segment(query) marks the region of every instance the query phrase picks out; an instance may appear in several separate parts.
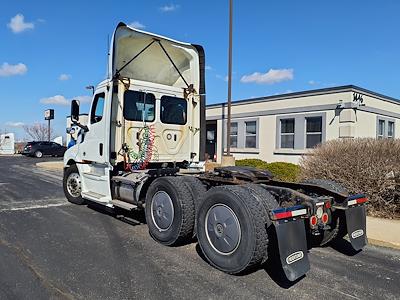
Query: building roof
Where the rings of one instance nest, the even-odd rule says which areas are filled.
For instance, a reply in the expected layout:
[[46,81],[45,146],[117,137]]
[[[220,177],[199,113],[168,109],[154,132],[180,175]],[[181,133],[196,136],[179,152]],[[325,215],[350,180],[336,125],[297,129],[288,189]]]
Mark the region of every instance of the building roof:
[[[395,98],[391,97],[375,92],[353,85],[344,85],[346,86],[341,86],[319,89],[303,91],[283,94],[270,96],[260,97],[240,100],[236,100],[232,101],[232,105],[248,104],[252,103],[256,103],[268,101],[272,101],[290,99],[302,97],[307,96],[313,96],[327,94],[343,92],[356,92],[374,97],[379,99],[385,101],[400,105],[400,100]],[[207,108],[216,108],[221,106],[226,105],[226,102],[219,102],[221,103],[211,104],[207,105]]]

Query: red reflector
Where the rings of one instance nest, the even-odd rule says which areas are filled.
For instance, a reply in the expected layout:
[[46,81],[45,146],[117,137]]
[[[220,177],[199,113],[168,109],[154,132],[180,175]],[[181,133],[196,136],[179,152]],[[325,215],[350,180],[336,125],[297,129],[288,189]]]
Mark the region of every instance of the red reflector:
[[367,198],[361,198],[357,199],[357,204],[363,203],[367,202]]
[[315,226],[317,223],[317,217],[315,216],[311,216],[310,220],[310,224],[313,226]]
[[322,221],[325,225],[328,221],[328,217],[329,218],[327,213],[324,213],[322,216]]
[[276,219],[280,219],[292,217],[292,213],[289,211],[287,212],[285,212],[275,213],[275,217]]
[[325,204],[325,206],[327,209],[331,208],[331,202],[329,201],[328,200]]

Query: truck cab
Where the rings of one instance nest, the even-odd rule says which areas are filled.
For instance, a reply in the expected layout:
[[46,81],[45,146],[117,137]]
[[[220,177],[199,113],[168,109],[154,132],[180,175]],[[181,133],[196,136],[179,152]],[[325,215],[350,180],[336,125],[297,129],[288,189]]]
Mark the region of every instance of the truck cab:
[[[67,150],[64,157],[65,168],[75,165],[79,173],[79,183],[74,181],[79,187],[83,198],[112,206],[111,177],[120,171],[128,169],[137,170],[162,166],[186,168],[191,164],[197,164],[204,159],[204,144],[205,108],[204,81],[204,52],[201,46],[181,42],[132,28],[120,22],[114,32],[110,48],[109,59],[108,78],[97,85],[95,89],[88,118],[88,126],[82,126],[81,137],[76,145]],[[71,115],[72,121],[79,126],[79,101],[73,101]]]

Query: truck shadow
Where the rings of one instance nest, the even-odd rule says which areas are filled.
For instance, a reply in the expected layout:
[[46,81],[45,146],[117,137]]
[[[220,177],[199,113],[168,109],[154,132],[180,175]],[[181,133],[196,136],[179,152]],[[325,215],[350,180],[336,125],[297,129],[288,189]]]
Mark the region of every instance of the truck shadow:
[[332,241],[329,246],[333,249],[345,255],[349,256],[353,256],[357,254],[363,250],[355,250],[352,246],[350,242],[345,239],[340,239],[338,240]]
[[[245,276],[252,273],[256,272],[260,270],[264,270],[273,281],[281,288],[288,289],[306,277],[304,275],[294,281],[290,281],[286,276],[283,270],[282,266],[280,262],[278,251],[277,249],[272,249],[268,251],[268,260],[262,265],[257,268],[251,268],[245,272],[230,276]],[[199,244],[197,242],[196,247],[196,251],[199,257],[211,267],[213,267],[209,262],[202,252]],[[273,248],[272,246],[268,248]]]
[[[275,283],[281,288],[288,289],[296,284],[306,276],[304,275],[294,281],[288,280],[283,270],[279,256],[279,251],[277,247],[276,235],[274,231],[268,230],[269,243],[268,252],[268,260],[260,266],[256,268],[251,268],[247,271],[233,276],[244,276],[260,270],[264,270]],[[106,214],[119,220],[133,226],[146,224],[146,220],[143,211],[134,211],[128,212],[124,210],[112,209],[105,207],[96,203],[90,202],[87,207],[94,210],[99,213]],[[202,260],[212,267],[212,266],[204,255],[198,243],[196,238],[193,238],[192,242],[197,243],[195,248],[197,253]],[[343,251],[349,251],[348,246],[339,246],[337,247],[342,247]],[[351,245],[348,243],[350,248],[352,249]],[[351,253],[350,251],[345,253]]]
[[106,214],[119,220],[130,225],[136,226],[137,225],[146,224],[146,221],[145,216],[143,211],[127,211],[122,209],[110,208],[104,206],[93,202],[87,203],[87,207],[91,209],[103,214]]

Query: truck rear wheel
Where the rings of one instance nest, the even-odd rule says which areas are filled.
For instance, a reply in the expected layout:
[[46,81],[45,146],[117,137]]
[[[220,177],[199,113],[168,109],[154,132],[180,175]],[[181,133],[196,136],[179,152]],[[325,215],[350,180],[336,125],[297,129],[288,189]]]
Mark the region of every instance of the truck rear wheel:
[[217,268],[225,272],[232,274],[237,274],[243,272],[259,265],[263,260],[267,251],[268,239],[265,224],[265,211],[263,206],[246,188],[239,186],[220,186],[210,189],[206,194],[204,200],[199,209],[197,219],[197,235],[199,244],[205,256],[210,263]]
[[146,197],[145,215],[150,235],[158,242],[165,245],[176,245],[185,243],[192,240],[193,235],[195,216],[194,201],[191,192],[184,182],[183,178],[178,177],[167,176],[158,178],[151,183],[147,192]]
[[72,165],[65,169],[63,179],[63,187],[64,193],[69,202],[80,205],[85,203],[85,200],[82,198],[81,193],[81,180],[79,172],[76,165]]

